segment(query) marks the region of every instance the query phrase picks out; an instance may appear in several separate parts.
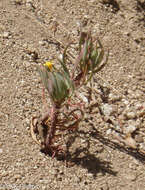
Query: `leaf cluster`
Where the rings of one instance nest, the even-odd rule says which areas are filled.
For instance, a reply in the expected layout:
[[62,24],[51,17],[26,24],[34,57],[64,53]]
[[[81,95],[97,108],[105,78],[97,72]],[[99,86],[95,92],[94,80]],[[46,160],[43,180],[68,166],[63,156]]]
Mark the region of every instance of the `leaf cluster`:
[[[94,43],[93,39],[90,32],[86,33],[85,32],[81,32],[79,43],[79,54],[75,62],[74,66],[73,71],[70,72],[67,66],[67,55],[66,57],[68,47],[71,45],[69,43],[64,50],[63,54],[61,59],[58,59],[59,62],[62,68],[58,70],[54,65],[52,70],[50,70],[47,66],[41,65],[42,66],[37,66],[37,69],[39,73],[43,83],[49,94],[51,98],[51,99],[55,104],[60,105],[69,97],[73,94],[74,90],[77,85],[75,84],[85,84],[89,81],[90,81],[94,74],[102,69],[106,64],[108,59],[108,55],[107,54],[106,62],[102,63],[104,56],[104,50],[100,40],[98,40]],[[78,74],[75,74],[76,70],[78,71]]]
[[91,32],[85,33],[86,32],[81,32],[81,34],[79,42],[79,56],[76,63],[79,67],[82,74],[82,78],[84,83],[86,84],[89,80],[90,81],[94,74],[98,72],[103,69],[103,68],[106,64],[108,60],[108,58],[109,52],[106,57],[106,61],[104,62],[103,63],[104,55],[104,49],[99,39],[95,42],[94,43],[93,39],[91,35]]

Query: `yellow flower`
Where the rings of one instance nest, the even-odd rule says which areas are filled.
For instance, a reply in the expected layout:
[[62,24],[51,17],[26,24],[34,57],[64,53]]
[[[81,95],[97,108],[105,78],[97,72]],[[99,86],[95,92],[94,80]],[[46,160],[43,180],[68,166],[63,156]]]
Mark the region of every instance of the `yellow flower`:
[[44,66],[48,67],[51,72],[53,65],[53,63],[49,61],[45,63]]

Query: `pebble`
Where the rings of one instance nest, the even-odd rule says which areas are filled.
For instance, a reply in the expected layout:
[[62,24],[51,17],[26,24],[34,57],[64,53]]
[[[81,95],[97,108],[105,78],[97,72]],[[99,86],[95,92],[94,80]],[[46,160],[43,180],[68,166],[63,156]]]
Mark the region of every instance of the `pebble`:
[[93,178],[93,173],[88,173],[87,176],[89,178]]
[[88,100],[82,93],[79,95],[82,100],[86,103],[88,103]]
[[134,132],[136,130],[136,126],[134,125],[130,125],[128,126],[123,128],[123,132],[126,134],[130,134]]
[[137,91],[133,96],[134,98],[139,99],[141,96],[142,98],[142,93],[139,91]]
[[140,128],[141,124],[142,123],[140,119],[137,119],[135,122],[135,126],[138,128]]
[[104,115],[106,116],[110,116],[113,111],[113,109],[111,105],[107,104],[103,104],[101,107],[101,109]]
[[143,143],[144,141],[143,137],[139,135],[136,135],[135,137],[135,141],[138,143]]
[[117,131],[121,132],[122,129],[121,128],[119,125],[116,125],[115,128]]
[[145,143],[140,143],[140,149],[141,149],[145,151]]
[[135,107],[137,110],[141,110],[139,109],[143,106],[142,105],[141,103],[137,103],[136,105],[135,103]]
[[4,38],[8,38],[10,34],[9,32],[4,32],[3,35]]
[[5,177],[9,175],[11,173],[8,171],[2,171],[1,174],[2,177]]
[[115,102],[121,100],[121,96],[118,95],[118,96],[111,93],[109,95],[109,99],[113,102]]
[[124,140],[123,141],[125,144],[131,148],[136,149],[137,147],[136,141],[130,136],[128,137]]
[[62,61],[63,60],[63,56],[64,55],[60,54],[58,55],[58,59]]
[[3,149],[0,149],[0,153],[3,153]]
[[99,113],[99,111],[98,107],[94,107],[96,108],[93,108],[92,113],[93,114]]
[[134,94],[132,90],[128,89],[127,93],[128,91],[128,94],[133,95]]
[[128,119],[134,119],[136,116],[137,115],[133,112],[130,112],[126,113],[127,120]]
[[134,181],[136,178],[136,174],[135,174],[131,172],[130,173],[123,176],[127,179],[125,180]]
[[129,163],[129,168],[135,170],[137,169],[137,165],[133,163]]
[[129,103],[129,101],[125,99],[122,99],[122,102],[126,105],[130,104]]
[[110,130],[109,128],[106,132],[107,135],[111,134],[112,132],[111,128]]
[[87,141],[85,139],[81,139],[81,144],[85,143]]
[[43,46],[47,43],[45,41],[41,40],[40,42],[39,40],[39,45]]

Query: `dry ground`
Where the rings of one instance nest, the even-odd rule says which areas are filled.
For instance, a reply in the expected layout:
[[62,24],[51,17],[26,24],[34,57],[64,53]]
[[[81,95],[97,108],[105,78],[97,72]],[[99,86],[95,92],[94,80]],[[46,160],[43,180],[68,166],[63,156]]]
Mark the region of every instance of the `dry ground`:
[[[60,189],[67,190],[76,189],[117,190],[145,190],[145,156],[140,150],[145,151],[145,57],[145,20],[144,13],[145,5],[144,1],[138,0],[103,0],[40,0],[1,0],[0,3],[0,130],[0,189]],[[33,141],[30,135],[29,125],[31,117],[42,107],[41,96],[41,84],[34,65],[51,59],[55,60],[63,49],[63,44],[66,45],[69,39],[78,40],[79,22],[83,23],[84,28],[91,28],[93,35],[100,38],[105,48],[110,50],[110,54],[108,64],[101,73],[95,76],[95,82],[94,87],[98,93],[93,94],[92,103],[94,104],[101,101],[100,106],[109,105],[112,111],[107,116],[105,112],[99,112],[97,107],[90,108],[86,109],[86,116],[80,127],[78,132],[70,136],[72,141],[67,143],[68,147],[68,162],[74,163],[70,167],[66,167],[64,162],[55,158],[54,159],[40,152],[39,148]],[[119,132],[130,126],[135,128],[133,135],[139,150],[135,150],[113,139],[112,135],[115,130]],[[85,97],[89,96],[85,90],[84,90]],[[103,92],[107,92],[104,96]]]

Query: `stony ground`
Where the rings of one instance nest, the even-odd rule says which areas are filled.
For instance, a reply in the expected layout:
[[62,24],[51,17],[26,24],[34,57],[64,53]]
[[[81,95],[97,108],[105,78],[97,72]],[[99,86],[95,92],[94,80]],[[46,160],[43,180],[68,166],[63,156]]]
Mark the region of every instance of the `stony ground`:
[[[145,89],[145,35],[144,31],[145,23],[144,11],[145,7],[145,2],[141,0],[81,0],[77,1],[71,0],[1,0],[0,3],[0,127],[1,131],[0,136],[0,190],[13,189],[61,189],[65,190],[78,189],[89,190],[93,189],[100,190],[145,190],[145,185]],[[69,166],[63,161],[56,158],[52,158],[40,152],[40,147],[34,143],[30,135],[30,120],[32,116],[42,108],[41,93],[42,86],[38,75],[36,71],[35,65],[39,63],[43,63],[47,60],[55,59],[63,51],[63,46],[71,39],[77,42],[80,22],[85,29],[91,29],[93,36],[99,37],[105,48],[110,50],[108,65],[103,71],[95,76],[94,91],[90,100],[87,88],[80,89],[80,95],[83,99],[91,101],[86,104],[86,112],[85,117],[77,133],[70,135],[70,140],[66,142],[68,149],[67,161]]]

